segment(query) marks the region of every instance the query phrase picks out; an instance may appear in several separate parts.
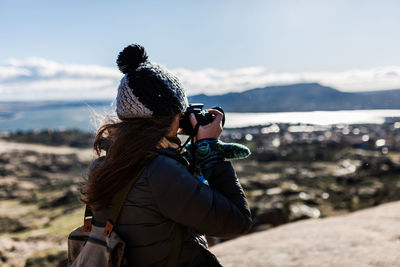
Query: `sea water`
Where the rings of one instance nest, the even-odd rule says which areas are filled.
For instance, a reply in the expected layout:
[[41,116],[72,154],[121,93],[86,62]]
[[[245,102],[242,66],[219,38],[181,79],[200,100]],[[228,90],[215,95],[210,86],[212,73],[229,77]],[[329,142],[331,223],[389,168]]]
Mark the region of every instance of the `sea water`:
[[225,126],[234,128],[237,127],[244,127],[254,125],[263,125],[271,123],[289,123],[294,124],[299,123],[303,124],[326,125],[349,124],[366,124],[364,123],[380,124],[384,122],[386,118],[400,118],[400,110],[342,110],[338,111],[323,111],[301,112],[290,112],[268,113],[228,113],[226,118],[227,122]]
[[[226,113],[226,123],[225,127],[229,128],[242,127],[257,125],[266,125],[272,123],[296,123],[322,125],[370,123],[379,124],[383,123],[386,118],[393,118],[400,117],[400,110],[342,110],[340,111],[323,111],[301,112],[256,113]],[[84,106],[79,107],[57,108],[52,108],[39,110],[23,111],[18,112],[11,117],[6,119],[0,119],[0,131],[19,131],[49,129],[59,130],[66,129],[78,129],[84,131],[95,131],[101,119],[106,115],[113,115],[113,110],[108,106],[92,107]]]

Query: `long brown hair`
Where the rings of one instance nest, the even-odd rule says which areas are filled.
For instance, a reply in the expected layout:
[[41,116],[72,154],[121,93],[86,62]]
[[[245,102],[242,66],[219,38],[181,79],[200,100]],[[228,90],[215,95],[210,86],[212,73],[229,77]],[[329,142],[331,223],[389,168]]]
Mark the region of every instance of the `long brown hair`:
[[139,118],[126,121],[111,121],[101,126],[98,130],[94,140],[94,149],[98,156],[106,152],[105,158],[97,168],[92,169],[89,173],[89,178],[80,189],[81,195],[80,200],[91,207],[94,210],[99,210],[107,207],[110,203],[113,197],[129,180],[132,176],[138,172],[141,166],[157,155],[156,151],[156,147],[160,139],[168,134],[172,122],[174,117],[153,117],[151,118]]

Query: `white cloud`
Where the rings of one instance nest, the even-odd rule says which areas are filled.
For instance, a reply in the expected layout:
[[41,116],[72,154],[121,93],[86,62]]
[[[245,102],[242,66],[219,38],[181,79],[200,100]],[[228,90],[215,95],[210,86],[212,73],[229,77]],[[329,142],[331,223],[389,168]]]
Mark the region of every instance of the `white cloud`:
[[117,88],[122,75],[117,68],[111,68],[93,65],[62,64],[39,58],[29,58],[25,60],[10,59],[2,66],[0,66],[0,101],[15,100],[62,100],[66,99],[71,100],[96,99],[111,99],[115,97]]
[[[118,71],[117,67],[113,68],[91,65],[62,64],[39,58],[29,58],[24,60],[12,59],[0,66],[0,101],[15,100],[25,100],[100,99],[113,99],[116,95],[117,88],[122,74]],[[182,80],[186,87],[189,95],[202,93],[209,94],[220,94],[228,92],[235,92],[272,85],[300,83],[305,82],[317,82],[344,91],[364,91],[400,88],[400,66],[388,66],[379,68],[365,69],[357,69],[339,72],[313,72],[291,73],[274,73],[263,67],[250,67],[231,70],[221,70],[209,68],[197,71],[180,68],[170,70]]]
[[178,75],[189,90],[191,94],[205,93],[212,94],[219,94],[233,91],[237,92],[259,87],[264,87],[270,85],[288,84],[310,82],[317,82],[337,89],[343,91],[366,91],[390,89],[400,89],[400,66],[390,66],[386,67],[360,70],[352,70],[340,72],[313,72],[291,73],[277,73],[271,72],[262,67],[252,67],[226,71],[210,69],[195,71],[184,69],[177,69],[173,71]]
[[0,66],[0,81],[12,78],[15,78],[22,75],[23,76],[28,76],[31,74],[30,71],[24,68],[15,67],[11,66]]

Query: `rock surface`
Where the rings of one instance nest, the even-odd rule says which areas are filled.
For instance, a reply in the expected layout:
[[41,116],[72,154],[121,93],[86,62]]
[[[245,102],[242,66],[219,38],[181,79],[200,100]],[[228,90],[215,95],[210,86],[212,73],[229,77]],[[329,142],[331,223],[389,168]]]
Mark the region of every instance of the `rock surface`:
[[211,248],[212,252],[216,254],[223,266],[278,266],[283,267],[318,266],[400,266],[400,201],[397,201],[345,215],[321,219],[312,219],[288,224],[269,230],[252,234],[219,244]]

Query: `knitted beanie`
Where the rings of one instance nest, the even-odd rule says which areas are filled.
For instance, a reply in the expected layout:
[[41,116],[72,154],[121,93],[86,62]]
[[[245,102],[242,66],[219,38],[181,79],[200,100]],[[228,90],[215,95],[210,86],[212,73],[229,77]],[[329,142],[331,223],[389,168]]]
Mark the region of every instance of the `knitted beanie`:
[[124,48],[117,58],[117,64],[121,72],[125,74],[120,83],[116,100],[116,111],[118,116],[121,120],[133,118],[160,116],[172,116],[185,111],[188,106],[188,101],[182,83],[164,67],[155,63],[149,62],[147,54],[144,48],[137,44],[133,44]]

